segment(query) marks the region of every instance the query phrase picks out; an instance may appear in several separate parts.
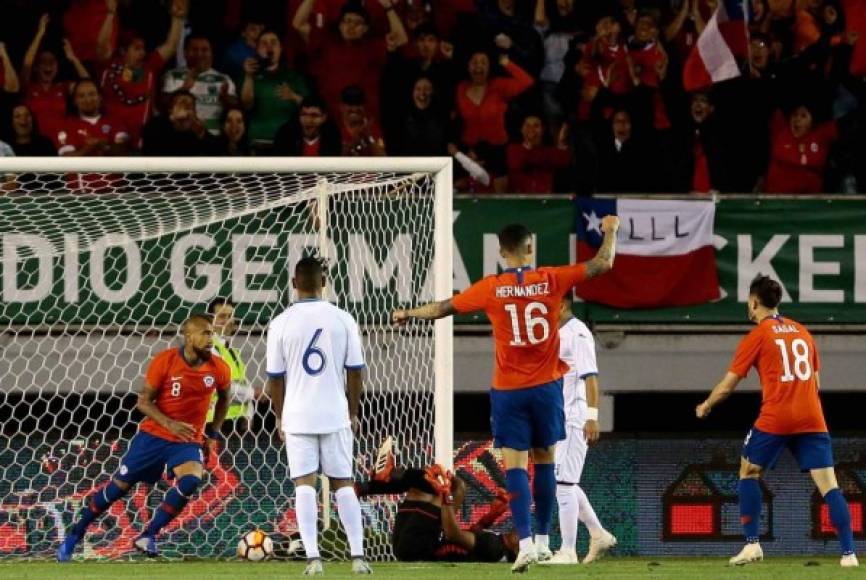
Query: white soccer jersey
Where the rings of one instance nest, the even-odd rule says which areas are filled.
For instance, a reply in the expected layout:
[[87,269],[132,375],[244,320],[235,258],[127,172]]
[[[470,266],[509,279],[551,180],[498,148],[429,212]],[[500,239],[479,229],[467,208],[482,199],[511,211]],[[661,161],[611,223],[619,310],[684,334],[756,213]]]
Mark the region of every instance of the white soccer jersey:
[[315,434],[332,433],[351,426],[345,388],[345,370],[365,367],[358,325],[350,314],[323,300],[300,300],[270,322],[267,339],[267,372],[269,376],[285,376],[285,393],[282,417],[282,430],[291,434]]
[[560,337],[560,358],[569,366],[569,370],[564,377],[563,384],[564,404],[567,424],[582,427],[585,422],[587,405],[586,394],[585,377],[598,374],[594,339],[591,332],[584,323],[576,318],[572,318],[559,329]]

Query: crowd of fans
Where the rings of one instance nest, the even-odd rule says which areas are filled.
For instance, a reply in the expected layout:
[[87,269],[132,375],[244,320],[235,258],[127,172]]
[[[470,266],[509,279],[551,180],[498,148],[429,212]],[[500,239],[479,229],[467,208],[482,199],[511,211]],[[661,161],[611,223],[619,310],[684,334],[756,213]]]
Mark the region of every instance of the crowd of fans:
[[457,160],[456,187],[463,192],[664,192],[706,194],[713,191],[787,193],[866,192],[866,0],[750,0],[749,45],[740,77],[688,93],[683,89],[682,68],[720,0],[179,0],[4,0],[0,32],[0,112],[4,119],[0,155],[138,155],[416,156],[453,155]]

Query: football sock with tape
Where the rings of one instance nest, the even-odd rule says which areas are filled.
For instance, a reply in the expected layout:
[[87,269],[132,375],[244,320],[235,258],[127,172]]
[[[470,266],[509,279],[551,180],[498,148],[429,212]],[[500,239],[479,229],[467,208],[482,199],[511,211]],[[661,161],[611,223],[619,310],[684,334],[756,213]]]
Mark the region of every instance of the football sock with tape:
[[160,530],[179,514],[187,504],[200,485],[201,479],[193,475],[186,475],[179,478],[174,486],[166,493],[162,502],[145,531],[144,535],[152,537],[156,537]]
[[854,543],[850,511],[848,504],[839,488],[835,488],[824,494],[824,500],[828,506],[830,519],[836,530],[839,541],[842,555],[854,554]]
[[81,511],[79,520],[74,526],[71,533],[79,537],[82,537],[88,526],[113,503],[124,496],[128,490],[123,490],[112,480],[88,499],[85,506]]
[[759,540],[759,529],[762,497],[760,485],[758,480],[753,478],[746,478],[739,481],[738,487],[740,514],[744,533],[747,543],[757,543]]
[[350,553],[353,558],[363,558],[364,554],[363,529],[362,517],[360,504],[356,495],[352,487],[342,487],[335,492],[339,517],[346,532],[350,548]]
[[314,559],[320,557],[317,540],[317,524],[318,514],[317,495],[316,491],[312,486],[306,485],[302,485],[295,488],[296,504],[296,516],[299,530],[305,551],[307,559]]
[[524,469],[515,468],[506,470],[506,489],[511,494],[510,505],[514,525],[520,540],[528,539],[532,538],[530,517],[531,499],[528,472]]

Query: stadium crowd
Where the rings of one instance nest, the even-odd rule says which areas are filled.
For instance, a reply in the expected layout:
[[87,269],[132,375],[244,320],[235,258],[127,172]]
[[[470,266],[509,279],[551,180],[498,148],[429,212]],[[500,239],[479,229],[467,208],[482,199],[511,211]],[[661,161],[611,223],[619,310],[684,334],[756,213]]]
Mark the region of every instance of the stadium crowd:
[[740,77],[689,93],[683,89],[683,66],[720,0],[175,0],[3,0],[0,42],[0,155],[146,155],[413,156],[452,155],[457,159],[456,186],[461,192],[665,192],[705,194],[713,191],[783,193],[866,192],[866,0],[752,0],[748,50]]

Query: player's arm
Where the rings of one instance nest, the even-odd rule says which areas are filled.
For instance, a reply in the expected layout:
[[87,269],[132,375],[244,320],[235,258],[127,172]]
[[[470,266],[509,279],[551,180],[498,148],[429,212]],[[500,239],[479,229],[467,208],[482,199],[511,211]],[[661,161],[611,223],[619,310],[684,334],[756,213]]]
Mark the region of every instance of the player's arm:
[[613,267],[616,249],[616,238],[619,225],[619,217],[612,215],[607,215],[602,220],[602,228],[604,235],[602,243],[595,257],[585,263],[586,267],[585,279],[590,279],[610,271]]
[[162,412],[154,402],[157,396],[159,390],[146,382],[138,396],[137,407],[138,410],[174,435],[185,441],[195,441],[195,428],[190,424],[173,420]]
[[595,443],[599,438],[598,410],[600,393],[598,377],[595,373],[584,378],[588,411],[588,415],[584,425],[584,434],[586,439],[589,444]]
[[725,376],[714,388],[706,400],[696,407],[696,416],[699,418],[705,418],[711,412],[712,408],[726,399],[731,395],[742,378],[734,372],[728,371]]
[[277,431],[282,439],[282,413],[284,401],[285,383],[285,379],[284,375],[274,376],[269,375],[266,384],[266,390],[271,400],[271,406],[276,418]]
[[464,481],[455,475],[452,479],[451,492],[453,499],[452,503],[443,502],[440,509],[443,532],[447,541],[453,542],[468,550],[472,550],[475,545],[475,534],[470,531],[462,529],[457,519],[454,507],[462,504],[466,487]]
[[213,419],[207,426],[207,432],[213,432],[217,434],[221,432],[221,429],[229,408],[231,400],[231,388],[216,391],[217,397]]
[[432,320],[441,318],[455,314],[457,312],[454,307],[451,299],[444,300],[430,303],[410,309],[396,310],[392,313],[392,322],[399,324],[405,324],[409,319],[416,318],[428,320]]
[[352,425],[353,431],[357,432],[359,421],[360,398],[363,390],[363,369],[347,369],[347,381],[348,401],[350,418]]

